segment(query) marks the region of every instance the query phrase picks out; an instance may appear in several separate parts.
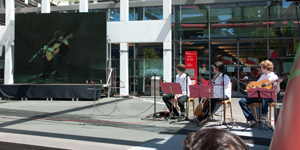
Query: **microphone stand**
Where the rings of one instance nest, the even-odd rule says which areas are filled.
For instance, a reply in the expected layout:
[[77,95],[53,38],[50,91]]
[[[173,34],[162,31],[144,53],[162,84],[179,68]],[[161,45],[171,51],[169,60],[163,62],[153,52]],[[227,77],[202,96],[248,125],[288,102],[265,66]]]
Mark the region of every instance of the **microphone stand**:
[[223,118],[224,116],[223,121],[221,125],[224,125],[228,128],[226,129],[233,130],[231,129],[234,127],[230,128],[225,120],[226,116],[226,115],[224,111],[226,109],[225,106],[226,108],[225,104],[224,100],[225,102],[225,79],[224,81],[225,77],[225,75],[222,71],[223,81],[223,83],[222,84],[223,88],[222,93],[223,93],[222,100],[223,104],[224,102],[223,107],[223,114],[224,112]]
[[224,72],[220,72],[217,68],[215,69],[219,71],[218,72],[222,73],[222,80],[223,78],[222,85],[223,89],[222,90],[222,96],[221,100],[223,104],[224,102],[223,107],[223,111],[221,111],[225,114],[222,116],[224,117],[222,123],[219,125],[224,125],[228,128],[226,129],[232,130],[233,126],[232,128],[230,128],[225,120],[226,116],[226,114],[224,112],[226,106],[225,105],[225,101],[224,103],[225,99],[225,82],[224,78],[225,80],[225,76]]
[[29,61],[28,63],[31,63],[32,60],[37,57],[37,56],[43,49],[42,47]]
[[[154,112],[152,117],[155,118],[159,118],[159,117],[156,113],[156,78],[158,75],[152,71],[150,71],[154,76]],[[161,78],[163,77],[159,78],[162,80],[160,81],[165,81]],[[147,118],[143,118],[141,120],[145,119]]]

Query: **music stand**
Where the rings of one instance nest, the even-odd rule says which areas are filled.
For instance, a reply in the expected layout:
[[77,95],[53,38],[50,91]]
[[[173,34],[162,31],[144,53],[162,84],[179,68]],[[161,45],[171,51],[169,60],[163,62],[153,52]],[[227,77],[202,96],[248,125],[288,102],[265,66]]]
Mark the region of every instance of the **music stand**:
[[[160,83],[161,88],[162,92],[162,93],[167,94],[182,94],[181,86],[180,83]],[[172,103],[172,106],[169,108],[168,109],[170,110],[169,115],[169,119],[171,119],[171,117],[175,117],[177,115],[173,115],[174,111],[173,112],[173,107],[174,107]]]
[[[263,126],[272,131],[274,130],[270,127],[271,126],[264,124],[260,119],[261,107],[260,103],[261,105],[261,100],[262,98],[267,99],[275,99],[275,90],[273,89],[259,88],[255,88],[253,89],[249,89],[247,90],[248,94],[248,97],[251,98],[258,98],[259,104],[259,119],[257,123],[259,123],[259,129],[263,128],[261,127]],[[247,126],[243,131],[248,128]],[[269,113],[271,113],[270,111]]]
[[[189,85],[190,91],[190,97],[193,98],[198,98],[202,97],[201,98],[205,97],[208,98],[209,102],[209,114],[207,118],[203,121],[201,122],[204,122],[209,119],[212,115],[211,114],[211,103],[210,99],[213,97],[211,96],[213,93],[213,85]],[[197,119],[196,117],[195,119]]]

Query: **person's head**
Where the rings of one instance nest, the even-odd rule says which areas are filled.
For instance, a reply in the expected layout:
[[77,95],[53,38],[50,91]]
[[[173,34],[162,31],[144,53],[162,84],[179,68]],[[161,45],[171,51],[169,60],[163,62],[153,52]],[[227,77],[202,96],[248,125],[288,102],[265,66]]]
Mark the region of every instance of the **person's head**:
[[272,72],[274,68],[274,66],[272,62],[268,60],[265,60],[260,63],[261,69],[263,73]]
[[224,63],[222,61],[218,61],[214,63],[213,68],[214,72],[219,73],[224,72]]
[[61,35],[60,31],[58,29],[56,32],[55,30],[54,37],[55,39],[60,42],[64,39],[63,38]]
[[177,72],[177,73],[181,75],[182,73],[186,71],[186,68],[184,64],[179,64],[176,66]]
[[206,128],[192,133],[187,136],[184,142],[184,150],[249,150],[249,148],[243,141],[240,137],[235,134],[222,129],[210,128]]

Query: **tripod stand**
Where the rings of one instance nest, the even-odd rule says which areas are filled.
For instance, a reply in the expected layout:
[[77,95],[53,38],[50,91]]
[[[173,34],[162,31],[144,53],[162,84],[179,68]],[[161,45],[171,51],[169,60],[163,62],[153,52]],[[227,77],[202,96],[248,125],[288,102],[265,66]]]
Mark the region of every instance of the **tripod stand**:
[[[180,94],[182,93],[180,84],[178,83],[162,83],[160,84],[162,92],[165,94],[169,94],[173,95],[171,97],[175,94]],[[168,103],[166,103],[169,110],[170,110],[169,115],[169,119],[173,118],[177,119],[181,119],[183,118],[179,116],[179,113],[178,116],[174,113],[174,110],[178,113],[178,112],[175,107],[175,110],[174,107],[174,103],[176,102],[170,104],[173,104],[171,105]],[[173,122],[168,122],[171,123]]]
[[[261,111],[261,103],[262,99],[275,99],[275,90],[273,89],[257,88],[253,89],[249,89],[247,90],[248,94],[248,97],[251,98],[258,98],[259,106],[259,120],[256,122],[260,125],[259,126],[260,131],[263,128],[270,129],[272,132],[273,130],[270,126],[265,124],[265,123],[261,121],[260,117]],[[247,129],[249,127],[246,127],[243,131]]]

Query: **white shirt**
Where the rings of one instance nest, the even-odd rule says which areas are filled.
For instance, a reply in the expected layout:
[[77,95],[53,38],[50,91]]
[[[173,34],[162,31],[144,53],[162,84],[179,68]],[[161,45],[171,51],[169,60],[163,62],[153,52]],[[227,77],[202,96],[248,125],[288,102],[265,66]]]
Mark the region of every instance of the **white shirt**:
[[[225,80],[224,84],[225,90],[225,95],[229,97],[230,99],[231,95],[231,89],[232,89],[231,87],[230,80],[229,76],[225,74],[224,77],[224,82]],[[224,85],[223,84],[223,73],[220,73],[220,74],[216,80],[215,80],[214,84]],[[222,94],[221,96],[223,97]]]
[[[264,80],[265,79],[269,79],[271,81],[279,79],[278,78],[278,76],[273,72],[272,72],[267,75],[265,74],[261,75],[261,77],[257,80],[258,82]],[[277,85],[277,82],[275,82],[274,85]],[[273,87],[274,89],[274,86]]]
[[189,85],[191,85],[191,81],[189,77],[188,78],[188,86],[187,84],[188,88],[188,93],[186,94],[186,74],[184,73],[180,74],[182,75],[177,74],[176,77],[176,83],[180,83],[182,92],[182,94],[178,94],[178,97],[181,97],[182,95],[187,95],[189,97],[190,94]]

